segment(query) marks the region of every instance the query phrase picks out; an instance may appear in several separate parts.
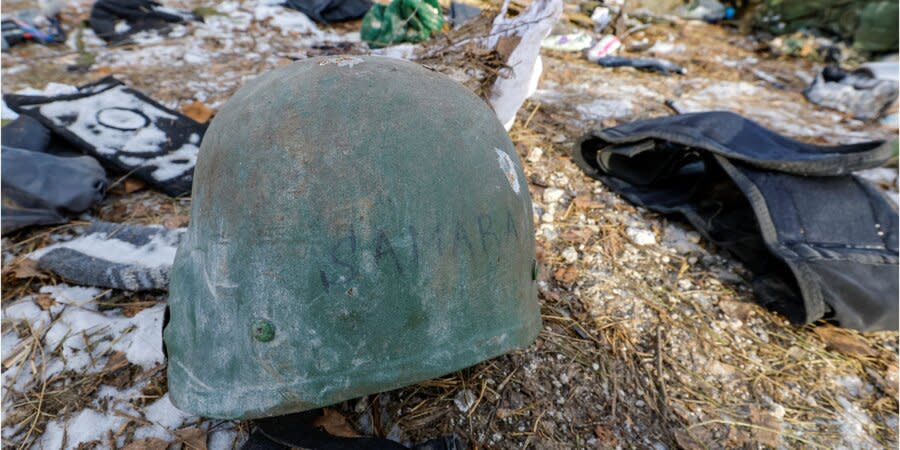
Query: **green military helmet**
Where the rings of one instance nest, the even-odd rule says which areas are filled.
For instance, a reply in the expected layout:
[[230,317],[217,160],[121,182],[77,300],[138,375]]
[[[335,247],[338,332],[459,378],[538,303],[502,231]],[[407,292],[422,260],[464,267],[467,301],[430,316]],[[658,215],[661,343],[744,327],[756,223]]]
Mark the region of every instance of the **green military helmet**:
[[164,331],[171,399],[178,408],[202,416],[232,419],[271,417],[310,409],[435,378],[532,343],[540,328],[531,201],[522,168],[510,139],[490,108],[473,93],[445,76],[409,62],[379,57],[340,56],[309,59],[263,74],[239,90],[217,114],[204,137],[194,175],[191,223],[171,269],[170,320]]

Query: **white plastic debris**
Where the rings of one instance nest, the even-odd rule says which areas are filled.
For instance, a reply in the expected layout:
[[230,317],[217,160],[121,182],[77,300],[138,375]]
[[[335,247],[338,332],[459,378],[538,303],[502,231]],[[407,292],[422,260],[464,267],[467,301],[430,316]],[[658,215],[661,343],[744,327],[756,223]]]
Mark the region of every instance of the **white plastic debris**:
[[562,0],[535,0],[520,14],[512,18],[506,16],[510,0],[506,0],[494,21],[491,33],[484,43],[485,48],[495,48],[502,37],[520,37],[519,42],[506,61],[506,65],[510,67],[510,73],[498,77],[491,90],[490,103],[507,130],[511,129],[518,110],[527,98],[535,92],[542,70],[542,64],[539,53],[542,39],[548,35],[562,13]]
[[548,36],[541,41],[541,47],[550,50],[566,52],[577,52],[589,48],[593,42],[593,38],[588,34],[583,32]]
[[609,24],[611,20],[611,16],[610,9],[606,7],[597,7],[592,11],[591,19],[595,25],[594,32],[602,32]]
[[598,60],[599,58],[615,54],[622,45],[621,41],[615,35],[606,35],[599,40],[592,48],[587,51],[586,57],[589,61],[594,62]]

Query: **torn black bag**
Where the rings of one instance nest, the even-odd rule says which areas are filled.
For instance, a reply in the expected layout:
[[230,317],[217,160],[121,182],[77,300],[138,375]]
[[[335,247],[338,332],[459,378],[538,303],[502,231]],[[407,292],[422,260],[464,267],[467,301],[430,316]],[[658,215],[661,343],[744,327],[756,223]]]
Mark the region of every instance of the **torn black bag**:
[[173,196],[190,193],[193,171],[198,151],[206,126],[163,106],[112,77],[106,77],[97,82],[79,87],[79,93],[49,97],[43,96],[4,95],[4,101],[15,111],[35,118],[81,151],[98,159],[105,167],[118,174],[133,174],[155,188]]
[[4,146],[2,148],[2,169],[0,177],[2,188],[2,207],[0,207],[0,231],[4,234],[33,225],[44,225],[65,223],[69,217],[81,214],[103,199],[107,183],[105,172],[97,161],[87,156],[65,157],[34,151]]
[[834,320],[842,326],[866,331],[898,329],[898,211],[884,193],[850,172],[879,166],[890,157],[890,147],[880,141],[829,147],[808,144],[786,138],[731,112],[705,112],[644,120],[594,132],[583,137],[575,146],[572,159],[589,175],[600,180],[631,202],[661,213],[680,213],[707,239],[738,257],[754,274],[753,286],[758,302],[780,312],[797,325],[823,319]]

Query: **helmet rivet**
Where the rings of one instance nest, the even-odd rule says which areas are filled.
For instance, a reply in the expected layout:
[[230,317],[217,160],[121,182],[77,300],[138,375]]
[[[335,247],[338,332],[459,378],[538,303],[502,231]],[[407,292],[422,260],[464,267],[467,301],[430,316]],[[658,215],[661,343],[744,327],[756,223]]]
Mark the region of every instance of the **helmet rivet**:
[[274,325],[269,321],[262,319],[256,319],[251,326],[251,331],[254,339],[261,342],[268,342],[274,340],[275,330]]

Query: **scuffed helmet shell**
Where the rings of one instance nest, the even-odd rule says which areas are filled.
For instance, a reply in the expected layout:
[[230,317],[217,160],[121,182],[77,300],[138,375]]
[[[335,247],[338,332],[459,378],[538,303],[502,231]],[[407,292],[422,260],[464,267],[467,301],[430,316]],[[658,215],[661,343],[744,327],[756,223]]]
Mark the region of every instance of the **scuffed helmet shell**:
[[541,328],[534,273],[534,238],[530,197],[521,165],[509,137],[488,106],[467,89],[444,76],[409,62],[371,56],[343,56],[308,59],[276,70],[247,83],[217,114],[204,137],[195,171],[191,223],[173,266],[170,290],[170,320],[164,334],[167,347],[169,392],[176,407],[197,415],[233,419],[273,416],[309,409],[434,378],[529,344]]

